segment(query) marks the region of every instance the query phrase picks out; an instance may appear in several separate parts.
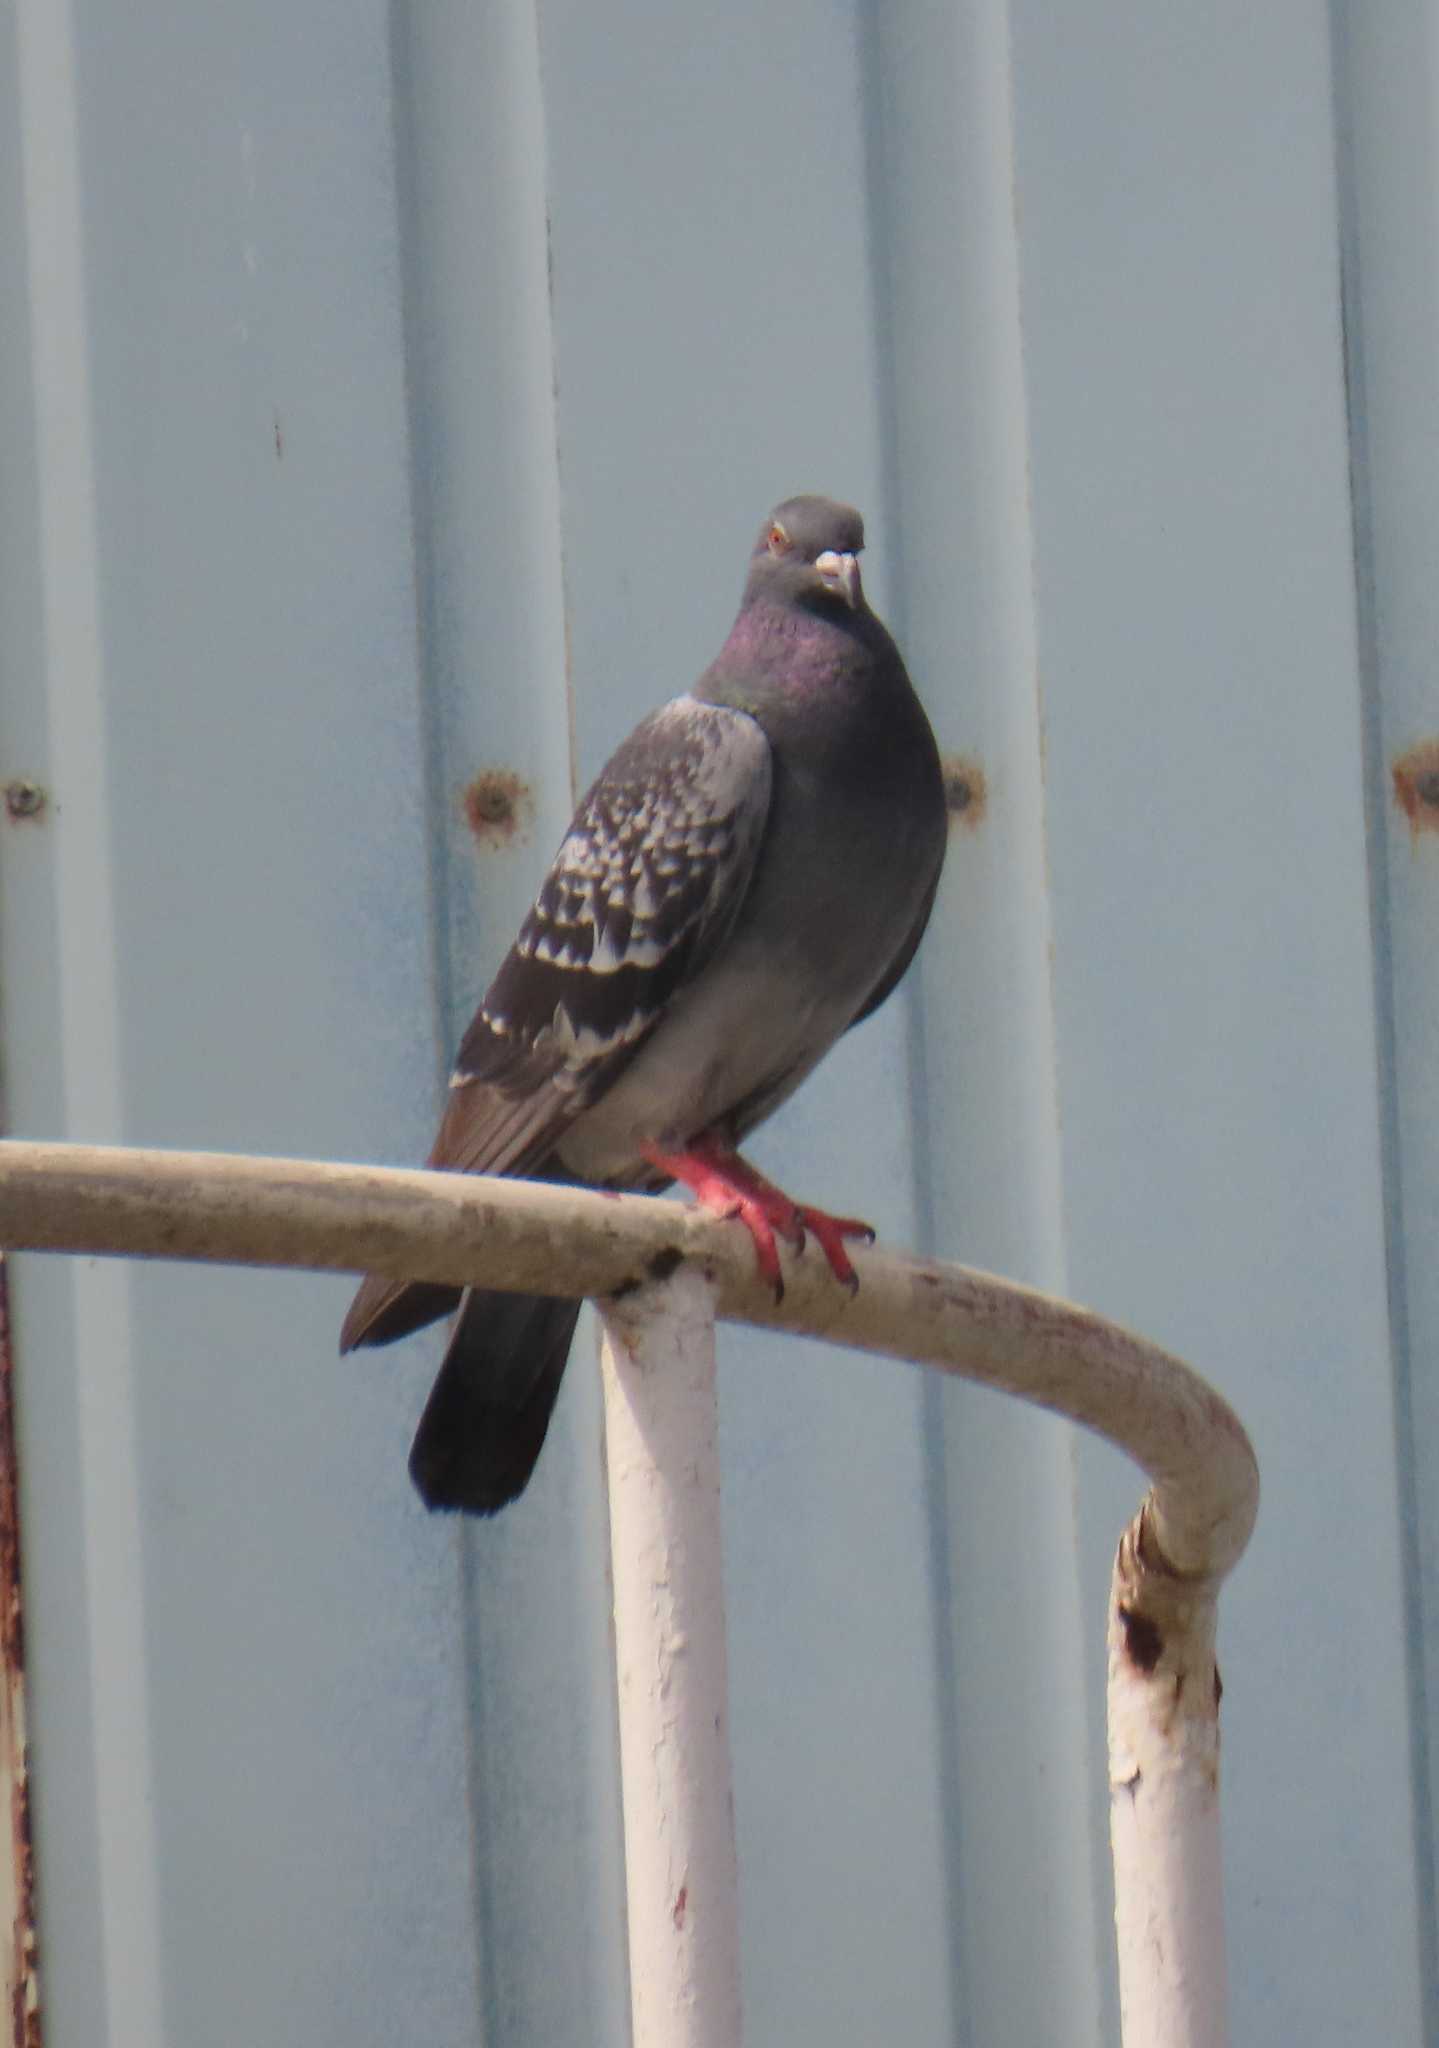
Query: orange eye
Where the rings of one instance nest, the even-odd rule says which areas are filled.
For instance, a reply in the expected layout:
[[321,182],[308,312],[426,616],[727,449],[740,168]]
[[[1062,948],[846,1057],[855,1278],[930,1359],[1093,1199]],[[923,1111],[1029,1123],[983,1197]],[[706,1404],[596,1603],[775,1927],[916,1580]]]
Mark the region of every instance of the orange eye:
[[788,535],[783,526],[776,522],[771,526],[767,539],[767,545],[771,553],[778,555],[788,550],[790,544]]

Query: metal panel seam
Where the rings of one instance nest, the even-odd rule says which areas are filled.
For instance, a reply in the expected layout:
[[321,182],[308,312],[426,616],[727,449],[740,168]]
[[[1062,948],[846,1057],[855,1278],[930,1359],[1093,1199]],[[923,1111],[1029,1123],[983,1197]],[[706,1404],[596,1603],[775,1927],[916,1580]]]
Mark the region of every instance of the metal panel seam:
[[[1383,1227],[1391,1355],[1397,1422],[1411,1420],[1413,1367],[1402,1207],[1393,941],[1388,866],[1385,849],[1386,795],[1376,600],[1372,487],[1367,427],[1363,322],[1352,105],[1349,93],[1350,35],[1346,0],[1329,0],[1329,16],[1338,289],[1349,462],[1348,466],[1359,689],[1359,737],[1367,859],[1377,1066],[1375,1090],[1383,1192]],[[1439,2041],[1439,1924],[1436,1920],[1436,1862],[1431,1816],[1433,1771],[1423,1641],[1416,1448],[1413,1427],[1396,1429],[1395,1460],[1408,1629],[1403,1647],[1410,1700],[1410,1763],[1415,1795],[1414,1855],[1421,1905],[1417,1932],[1426,2038]]]
[[[114,1003],[95,993],[114,990],[114,930],[105,770],[104,674],[84,256],[79,76],[72,8],[49,0],[20,0],[16,13],[44,628],[57,790],[56,848],[63,1083],[71,1128],[119,1134],[120,1062]],[[117,2033],[136,2039],[162,2039],[156,1862],[143,1654],[144,1614],[139,1564],[138,1479],[125,1273],[88,1268],[75,1274],[76,1354],[94,1373],[81,1404],[93,1730],[103,1797],[97,1822],[104,1957]]]

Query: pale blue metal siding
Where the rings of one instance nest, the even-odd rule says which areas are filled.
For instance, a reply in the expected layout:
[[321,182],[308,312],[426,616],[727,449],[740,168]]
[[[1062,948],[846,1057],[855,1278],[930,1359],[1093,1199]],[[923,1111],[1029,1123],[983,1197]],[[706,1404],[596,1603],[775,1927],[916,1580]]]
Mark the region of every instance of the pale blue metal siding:
[[[870,515],[869,586],[898,629],[945,746],[980,768],[918,974],[757,1141],[759,1162],[897,1238],[1062,1289],[1176,1347],[1228,1392],[1255,1433],[1266,1489],[1258,1538],[1224,1606],[1226,1837],[1236,2040],[1436,2042],[1429,1739],[1439,1557],[1433,916],[1439,841],[1395,812],[1390,763],[1438,729],[1434,5],[1060,7],[1029,0],[593,8],[575,0],[261,0],[249,7],[14,0],[0,36],[0,774],[42,781],[51,804],[0,842],[5,1119],[21,1133],[410,1161],[425,1150],[445,1061],[584,779],[639,713],[692,678],[727,625],[752,528],[772,500],[800,487],[851,495]],[[25,1260],[15,1278],[44,1975],[49,2048],[386,2042],[621,2048],[628,2031],[598,1395],[582,1348],[533,1490],[493,1526],[429,1520],[408,1491],[403,1454],[440,1341],[338,1361],[339,1281]],[[753,2042],[1115,2042],[1101,1706],[1104,1588],[1136,1475],[1050,1420],[854,1356],[725,1332],[721,1392],[747,2019]],[[462,799],[486,771],[518,778],[519,830],[476,837]]]

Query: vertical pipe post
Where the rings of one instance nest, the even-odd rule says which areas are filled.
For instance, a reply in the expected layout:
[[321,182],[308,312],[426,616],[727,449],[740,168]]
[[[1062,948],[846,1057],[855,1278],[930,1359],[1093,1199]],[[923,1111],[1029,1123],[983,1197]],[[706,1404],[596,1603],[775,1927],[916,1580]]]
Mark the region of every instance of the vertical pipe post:
[[1122,1538],[1114,1572],[1109,1623],[1108,1698],[1111,1819],[1122,2036],[1126,2048],[1224,2048],[1228,2038],[1219,1813],[1219,1677],[1214,1655],[1218,1583],[1210,1577],[1187,1578],[1165,1565],[1145,1507]]
[[662,1283],[600,1305],[608,1467],[634,2048],[740,2048],[741,2018],[737,1872],[730,1752],[715,1387],[714,1286],[686,1265]]

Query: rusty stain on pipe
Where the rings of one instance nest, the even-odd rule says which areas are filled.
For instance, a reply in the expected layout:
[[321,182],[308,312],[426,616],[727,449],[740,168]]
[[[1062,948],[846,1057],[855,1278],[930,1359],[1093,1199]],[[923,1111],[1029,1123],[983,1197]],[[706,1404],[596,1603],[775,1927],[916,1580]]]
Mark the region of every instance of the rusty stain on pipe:
[[0,1253],[0,1661],[4,1664],[0,1689],[0,1764],[8,1777],[11,1830],[11,1923],[7,1976],[12,2048],[42,2048],[33,1846],[30,1813],[22,1585],[12,1358],[6,1262]]
[[1157,1665],[1163,1650],[1163,1639],[1160,1631],[1152,1619],[1135,1609],[1121,1605],[1117,1609],[1118,1617],[1124,1631],[1126,1653],[1141,1672],[1151,1673]]

